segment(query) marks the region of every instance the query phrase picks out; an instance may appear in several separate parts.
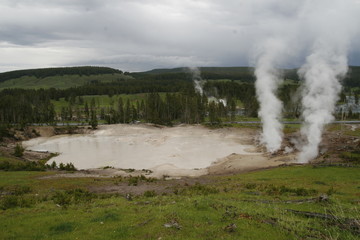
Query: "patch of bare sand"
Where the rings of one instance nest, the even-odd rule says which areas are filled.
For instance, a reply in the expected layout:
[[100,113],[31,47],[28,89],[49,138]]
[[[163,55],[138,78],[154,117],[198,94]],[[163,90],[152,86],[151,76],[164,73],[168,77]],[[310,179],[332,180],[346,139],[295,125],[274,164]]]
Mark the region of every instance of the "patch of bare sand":
[[35,126],[31,128],[34,129],[40,136],[45,137],[50,137],[56,135],[56,132],[53,126]]
[[232,173],[245,172],[254,170],[278,166],[286,163],[295,162],[295,155],[287,155],[275,157],[269,157],[262,154],[252,155],[232,154],[228,156],[213,164],[207,168],[209,174],[225,174]]

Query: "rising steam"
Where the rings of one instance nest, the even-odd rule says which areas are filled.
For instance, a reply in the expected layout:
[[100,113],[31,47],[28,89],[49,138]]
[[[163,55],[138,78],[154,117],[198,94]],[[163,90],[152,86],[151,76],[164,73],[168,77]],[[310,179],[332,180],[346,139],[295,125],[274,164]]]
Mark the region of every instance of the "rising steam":
[[[340,80],[345,77],[348,69],[347,52],[350,41],[354,33],[359,31],[352,27],[356,17],[356,5],[346,4],[341,0],[331,1],[319,0],[321,1],[307,1],[303,9],[303,19],[307,19],[307,28],[315,34],[311,40],[312,44],[311,52],[306,59],[305,63],[298,72],[299,76],[303,79],[302,106],[303,110],[302,115],[303,121],[303,125],[301,129],[301,134],[304,141],[297,160],[302,163],[306,163],[318,156],[319,148],[319,144],[321,143],[324,126],[334,120],[333,115],[341,88]],[[320,18],[318,9],[323,9],[322,14]]]
[[300,132],[305,139],[305,144],[302,148],[297,160],[302,163],[305,163],[313,159],[318,155],[319,149],[319,145],[322,139],[322,133],[324,126],[334,120],[333,113],[335,109],[335,105],[338,100],[338,96],[341,90],[341,85],[339,81],[346,75],[348,68],[347,60],[345,52],[338,52],[331,48],[324,47],[324,44],[317,44],[317,46],[312,54],[307,57],[307,60],[303,67],[297,72],[304,81],[304,87],[302,95],[302,102],[303,110],[302,115],[304,122]]
[[[197,67],[189,67],[189,69],[192,75],[192,77],[194,84],[195,91],[201,95],[202,97],[204,94],[203,86],[206,81],[201,77],[201,72],[199,68]],[[207,94],[207,97],[209,102],[222,103],[225,107],[227,106],[227,102],[226,99],[221,99],[217,98],[217,90],[215,88],[215,94],[216,96],[212,96]]]
[[257,60],[255,72],[256,80],[255,84],[257,97],[260,107],[258,114],[262,122],[262,128],[261,143],[265,145],[268,152],[273,153],[280,149],[282,141],[283,135],[282,131],[283,127],[280,121],[283,106],[281,101],[277,98],[276,93],[279,85],[282,81],[274,65],[279,52],[282,47],[280,42],[273,40],[266,43],[264,51]]
[[193,81],[194,83],[195,91],[201,95],[202,96],[204,94],[203,87],[204,82],[201,77],[201,73],[199,68],[195,67],[191,67],[189,68],[192,74]]
[[[300,163],[305,163],[315,158],[318,154],[324,126],[334,120],[333,114],[341,87],[340,81],[346,74],[348,69],[347,54],[347,49],[353,37],[360,32],[354,26],[360,7],[359,2],[346,2],[339,0],[330,1],[324,0],[313,1],[305,0],[294,7],[294,14],[298,17],[292,21],[282,21],[277,23],[275,29],[268,35],[274,38],[283,39],[288,43],[280,41],[268,41],[262,44],[263,49],[256,62],[256,92],[260,107],[259,114],[263,124],[261,140],[269,152],[276,152],[281,146],[283,134],[280,120],[282,109],[282,104],[276,96],[276,92],[281,82],[278,73],[275,69],[278,63],[287,64],[283,61],[279,63],[278,59],[288,51],[293,51],[290,55],[296,54],[301,56],[304,52],[308,52],[305,63],[297,73],[303,81],[302,92],[302,111],[303,124],[301,128],[301,135],[302,139],[298,159]],[[298,48],[293,46],[303,46]]]

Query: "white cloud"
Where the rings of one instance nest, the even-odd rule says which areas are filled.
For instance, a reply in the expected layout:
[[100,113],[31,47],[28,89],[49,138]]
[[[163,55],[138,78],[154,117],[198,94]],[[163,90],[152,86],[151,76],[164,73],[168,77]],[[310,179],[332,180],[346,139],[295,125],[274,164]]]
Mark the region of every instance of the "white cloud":
[[[290,66],[296,66],[303,60],[311,39],[329,23],[329,28],[338,31],[340,36],[349,35],[349,49],[353,63],[360,64],[360,41],[353,41],[359,34],[356,26],[360,5],[357,0],[332,0],[335,4],[323,4],[329,2],[324,0],[309,1],[305,0],[292,1],[284,0],[165,0],[154,1],[146,0],[124,0],[120,1],[110,0],[61,0],[7,0],[0,2],[0,71],[20,68],[70,65],[83,65],[89,63],[99,63],[126,70],[146,70],[155,67],[175,67],[181,64],[231,66],[247,65],[252,62],[253,54],[265,38],[284,36],[290,43],[289,55],[293,56],[286,64]],[[341,21],[337,23],[330,19],[335,15],[341,15]]]

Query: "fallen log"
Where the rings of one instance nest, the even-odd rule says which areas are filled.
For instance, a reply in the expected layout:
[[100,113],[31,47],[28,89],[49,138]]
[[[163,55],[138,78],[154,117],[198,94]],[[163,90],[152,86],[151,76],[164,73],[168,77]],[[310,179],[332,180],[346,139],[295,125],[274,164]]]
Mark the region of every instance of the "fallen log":
[[348,230],[357,235],[360,235],[360,219],[346,218],[337,217],[337,216],[330,214],[325,214],[313,212],[294,210],[290,209],[286,209],[286,211],[290,212],[310,218],[319,218],[325,220],[332,225],[335,225],[344,230]]

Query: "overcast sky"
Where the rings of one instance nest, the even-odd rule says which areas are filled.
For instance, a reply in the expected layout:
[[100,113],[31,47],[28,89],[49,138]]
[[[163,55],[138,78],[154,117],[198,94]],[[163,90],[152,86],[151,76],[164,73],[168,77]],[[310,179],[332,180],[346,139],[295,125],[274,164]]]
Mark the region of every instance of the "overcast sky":
[[286,56],[282,67],[297,67],[302,65],[307,54],[309,54],[314,46],[313,42],[320,39],[340,42],[341,47],[347,47],[350,65],[360,65],[360,0],[194,0],[12,0],[0,0],[0,72],[18,69],[66,66],[91,65],[112,67],[126,71],[137,71],[185,66],[252,66],[266,39],[280,39],[286,46]]

